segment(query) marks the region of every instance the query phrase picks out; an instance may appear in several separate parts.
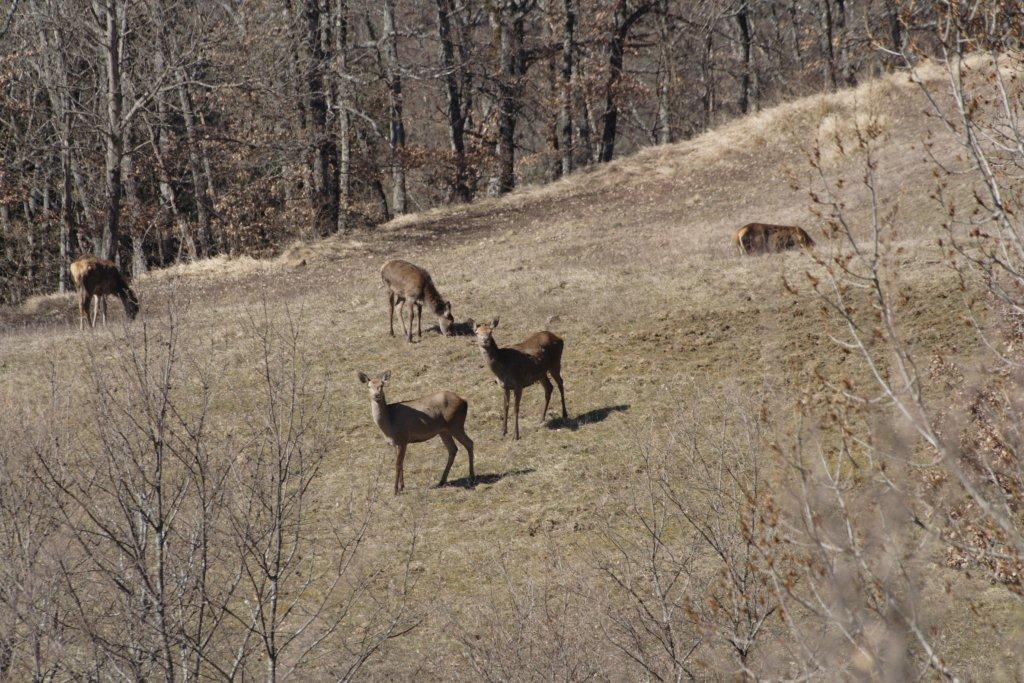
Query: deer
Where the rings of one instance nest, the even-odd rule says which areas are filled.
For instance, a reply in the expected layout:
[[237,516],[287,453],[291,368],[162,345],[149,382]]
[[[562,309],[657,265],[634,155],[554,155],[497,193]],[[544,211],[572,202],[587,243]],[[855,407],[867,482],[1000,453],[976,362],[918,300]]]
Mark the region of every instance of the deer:
[[549,375],[557,385],[560,393],[563,421],[568,419],[561,368],[561,360],[564,344],[563,339],[548,331],[536,332],[517,344],[499,349],[492,332],[499,325],[499,318],[495,318],[488,324],[477,325],[475,335],[485,361],[504,391],[502,438],[508,433],[509,394],[514,394],[515,413],[514,418],[514,440],[520,440],[519,423],[520,404],[523,389],[539,382],[544,387],[545,399],[541,419],[542,425],[545,420],[553,388]]
[[122,301],[128,321],[134,320],[139,310],[139,303],[136,295],[118,269],[112,261],[98,258],[92,255],[84,255],[75,260],[70,267],[71,276],[79,298],[80,330],[84,330],[85,319],[90,316],[89,309],[92,305],[90,328],[95,328],[97,312],[102,301],[102,321],[106,326],[107,308],[106,295],[115,295]]
[[814,242],[805,230],[799,227],[758,223],[750,223],[738,229],[733,235],[732,242],[741,255],[760,252],[764,253],[775,252],[798,248],[813,248]]
[[[425,302],[438,320],[438,327],[443,335],[451,337],[451,327],[454,321],[450,302],[444,300],[435,286],[429,273],[424,269],[404,260],[393,259],[384,263],[380,272],[383,283],[388,287],[390,336],[395,337],[393,322],[396,303],[398,307],[398,314],[408,341],[412,343],[413,321],[418,310],[419,315],[418,332],[422,340],[422,309]],[[409,303],[410,311],[409,327],[406,331],[402,310],[405,303]]]
[[456,440],[467,450],[470,478],[474,480],[474,444],[465,431],[465,422],[468,410],[468,402],[453,391],[441,391],[417,399],[388,404],[385,397],[385,386],[391,376],[390,369],[372,378],[362,372],[357,373],[358,381],[367,387],[370,395],[372,417],[388,443],[396,449],[396,470],[394,490],[395,496],[404,490],[404,461],[408,444],[428,441],[436,436],[440,438],[448,452],[448,459],[437,488],[445,486],[458,450]]

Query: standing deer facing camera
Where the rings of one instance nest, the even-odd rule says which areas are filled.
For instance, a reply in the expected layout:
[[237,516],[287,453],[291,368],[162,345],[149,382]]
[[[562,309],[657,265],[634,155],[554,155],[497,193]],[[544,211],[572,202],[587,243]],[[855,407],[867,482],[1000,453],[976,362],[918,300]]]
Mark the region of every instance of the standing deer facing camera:
[[[443,299],[434,284],[430,275],[425,269],[403,260],[394,259],[386,262],[381,269],[381,278],[389,290],[389,315],[390,335],[395,336],[393,322],[396,302],[398,306],[398,314],[408,341],[412,343],[413,321],[418,310],[419,314],[418,334],[422,340],[422,309],[425,302],[437,318],[440,331],[444,336],[450,336],[454,320],[450,303]],[[402,310],[405,303],[410,305],[410,318],[408,330],[405,330],[405,323]]]
[[368,388],[371,400],[371,411],[374,421],[384,435],[388,443],[397,449],[395,486],[394,491],[396,495],[404,489],[404,460],[408,444],[424,442],[438,436],[446,447],[449,456],[438,487],[445,485],[457,452],[456,440],[466,448],[468,454],[470,478],[474,478],[474,444],[465,432],[464,425],[468,410],[468,403],[454,392],[442,391],[418,399],[390,404],[386,402],[384,388],[391,374],[387,371],[372,379],[363,372],[357,373],[358,380]]
[[549,374],[557,384],[560,394],[563,419],[568,419],[562,378],[560,373],[561,359],[564,343],[561,338],[548,331],[535,332],[520,343],[499,349],[493,337],[493,331],[498,325],[500,319],[496,318],[490,324],[477,325],[475,333],[484,358],[504,392],[504,400],[502,437],[507,434],[509,399],[510,392],[514,393],[515,407],[514,439],[519,440],[519,421],[520,403],[523,389],[539,382],[545,390],[545,401],[541,419],[543,424],[553,390]]
[[102,301],[102,321],[106,324],[107,305],[106,295],[116,295],[121,301],[129,321],[134,320],[139,310],[138,300],[135,294],[113,262],[90,255],[85,255],[74,261],[70,267],[71,276],[79,297],[80,329],[84,329],[85,318],[89,315],[89,306],[93,306],[90,321],[90,328],[95,327],[97,313]]

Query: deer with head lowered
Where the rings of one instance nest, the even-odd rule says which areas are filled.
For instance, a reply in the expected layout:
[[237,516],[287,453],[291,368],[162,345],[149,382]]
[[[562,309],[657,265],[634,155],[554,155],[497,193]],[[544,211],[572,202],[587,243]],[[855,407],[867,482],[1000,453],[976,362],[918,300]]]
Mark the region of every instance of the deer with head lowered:
[[138,300],[134,292],[113,262],[90,255],[85,255],[75,260],[70,267],[70,273],[79,297],[80,329],[84,329],[84,323],[91,305],[90,328],[95,327],[97,313],[102,302],[102,321],[106,324],[107,305],[106,295],[116,295],[121,301],[129,321],[134,320],[139,310]]
[[369,389],[372,416],[388,443],[396,448],[396,471],[394,491],[396,495],[404,489],[404,460],[408,444],[428,441],[436,436],[440,438],[448,451],[448,460],[438,486],[445,485],[458,450],[455,441],[461,443],[467,451],[470,478],[474,478],[474,443],[465,432],[464,425],[468,410],[468,403],[454,392],[442,391],[409,401],[387,404],[385,396],[385,385],[390,377],[390,370],[372,378],[361,372],[357,373],[358,380]]
[[515,410],[514,439],[519,440],[519,417],[521,397],[523,389],[539,382],[544,387],[545,399],[541,422],[545,420],[553,388],[548,376],[554,379],[560,393],[563,419],[568,419],[561,373],[561,360],[564,344],[561,338],[548,331],[534,333],[518,344],[502,348],[498,347],[493,337],[493,331],[498,325],[500,319],[496,318],[489,324],[478,325],[475,330],[476,337],[487,365],[496,377],[504,392],[503,423],[502,436],[507,435],[509,402],[510,393],[514,394]]
[[814,246],[814,241],[805,230],[797,226],[777,225],[761,223],[750,223],[738,229],[734,234],[732,240],[740,255],[759,253],[771,253],[800,248],[809,249]]
[[[412,343],[413,323],[417,310],[419,314],[418,333],[422,340],[422,311],[424,302],[437,317],[440,332],[449,337],[454,320],[450,302],[444,300],[433,283],[430,275],[425,269],[403,260],[394,259],[386,262],[381,269],[381,278],[389,290],[389,315],[390,335],[395,336],[393,322],[396,302],[398,307],[398,314],[408,341]],[[410,313],[409,327],[406,331],[402,310],[405,303],[409,303]]]

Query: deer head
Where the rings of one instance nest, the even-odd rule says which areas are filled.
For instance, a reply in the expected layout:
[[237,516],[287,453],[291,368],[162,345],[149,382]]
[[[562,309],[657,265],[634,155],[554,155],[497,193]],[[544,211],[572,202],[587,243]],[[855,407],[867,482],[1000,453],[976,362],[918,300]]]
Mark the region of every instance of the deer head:
[[381,373],[376,377],[372,378],[361,371],[357,373],[357,377],[360,383],[365,385],[368,389],[372,400],[380,402],[385,402],[385,396],[384,392],[386,383],[390,377],[390,370]]

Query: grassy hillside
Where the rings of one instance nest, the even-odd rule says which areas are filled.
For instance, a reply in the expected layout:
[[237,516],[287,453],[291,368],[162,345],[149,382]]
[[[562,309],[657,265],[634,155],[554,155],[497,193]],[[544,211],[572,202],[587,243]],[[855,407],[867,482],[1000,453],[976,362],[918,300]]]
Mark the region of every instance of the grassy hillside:
[[[266,302],[273,317],[294,319],[317,386],[325,391],[329,451],[324,482],[327,498],[373,487],[382,494],[364,559],[387,564],[415,526],[418,537],[411,604],[421,622],[411,633],[393,641],[369,665],[373,674],[473,677],[465,663],[466,645],[457,627],[481,623],[509,584],[544,592],[594,571],[593,552],[608,541],[598,530],[614,526],[629,505],[638,452],[670,432],[676,420],[699,404],[712,420],[728,408],[710,398],[722,390],[752,394],[767,385],[797,394],[819,370],[861,372],[832,342],[803,274],[817,267],[804,253],[739,258],[728,242],[733,229],[751,220],[802,225],[828,250],[808,192],[819,186],[807,158],[817,142],[825,172],[850,178],[849,213],[864,224],[871,208],[856,183],[863,170],[837,146],[851,142],[853,129],[871,123],[885,131],[877,150],[881,196],[899,205],[902,280],[914,296],[904,315],[907,334],[924,358],[942,352],[972,353],[976,342],[955,311],[957,281],[934,248],[943,210],[927,197],[934,179],[922,144],[929,125],[918,88],[898,74],[845,92],[808,98],[763,112],[684,143],[656,147],[541,188],[526,188],[504,198],[399,218],[377,230],[294,247],[276,261],[214,261],[153,274],[136,283],[147,321],[155,326],[174,308],[184,334],[186,354],[214,369],[212,416],[217,429],[232,430],[246,420],[246,395],[258,380],[245,327]],[[444,338],[429,332],[418,344],[387,336],[385,294],[377,270],[388,257],[404,257],[428,268],[459,319],[501,317],[495,338],[507,345],[538,329],[551,329],[566,340],[563,368],[570,419],[538,423],[543,391],[538,386],[524,393],[521,442],[499,438],[501,395],[471,338]],[[9,324],[0,337],[0,405],[41,405],[51,375],[75,385],[89,351],[120,353],[120,310],[106,332],[80,334],[71,298],[50,297],[4,315]],[[433,489],[444,463],[441,442],[413,445],[406,460],[406,494],[390,497],[393,455],[370,418],[369,402],[354,373],[392,370],[388,396],[392,402],[448,387],[469,400],[468,432],[476,441],[477,485],[470,485],[462,452],[451,473],[456,485]],[[977,621],[965,604],[948,603],[937,627],[971,674],[1000,663],[1024,634],[1024,610],[1002,600],[1000,590],[978,581],[971,591],[997,629],[976,638]],[[973,580],[937,565],[924,599],[942,602],[942,583]],[[797,297],[786,292],[783,279],[802,289]]]

